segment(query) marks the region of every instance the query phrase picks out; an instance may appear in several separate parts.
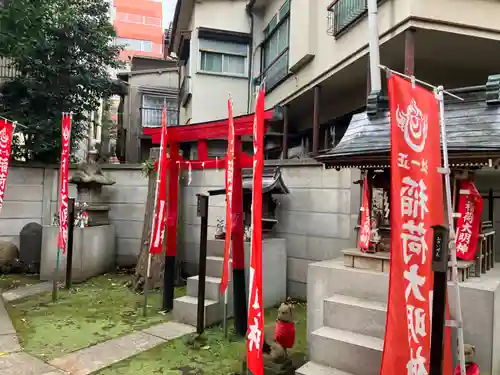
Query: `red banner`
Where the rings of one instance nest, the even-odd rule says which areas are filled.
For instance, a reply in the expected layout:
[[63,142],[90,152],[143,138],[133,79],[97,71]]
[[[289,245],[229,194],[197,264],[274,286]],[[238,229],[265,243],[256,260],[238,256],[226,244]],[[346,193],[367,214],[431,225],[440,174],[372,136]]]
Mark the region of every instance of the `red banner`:
[[254,152],[253,183],[252,222],[251,254],[250,275],[249,279],[250,283],[248,324],[247,343],[247,358],[248,370],[254,375],[263,375],[263,359],[262,354],[264,322],[264,317],[262,291],[262,176],[264,164],[263,148],[264,146],[264,103],[265,93],[263,88],[258,94],[256,103],[253,132]]
[[12,139],[14,127],[12,123],[5,120],[0,120],[0,212],[2,210],[7,181],[8,171],[9,164],[12,146]]
[[[444,223],[442,178],[438,171],[441,163],[439,113],[438,101],[433,93],[419,87],[412,88],[411,83],[393,74],[388,80],[391,124],[391,261],[387,320],[381,374],[385,375],[418,374],[429,374],[431,317],[433,284],[432,259],[433,233],[431,226]],[[445,373],[451,373],[451,356],[447,350],[445,357]]]
[[59,199],[59,226],[58,245],[58,249],[65,253],[67,248],[68,226],[68,209],[69,187],[68,180],[69,182],[69,168],[70,146],[71,124],[71,114],[63,113],[62,122],[62,148],[60,160],[60,169],[59,174],[60,181],[59,192],[60,190]]
[[360,228],[359,245],[360,249],[365,251],[369,250],[371,234],[371,228],[370,207],[369,188],[368,179],[366,176],[363,181],[363,194],[361,219]]
[[226,227],[225,242],[222,278],[220,286],[220,290],[221,294],[226,291],[229,280],[229,262],[231,249],[232,227],[232,210],[233,190],[234,168],[235,146],[235,133],[232,109],[232,101],[228,99],[228,148],[226,160]]
[[458,220],[457,227],[456,247],[457,251],[457,257],[461,259],[470,261],[474,260],[478,243],[481,224],[481,217],[484,203],[483,199],[472,181],[468,180],[462,180],[459,185],[459,191],[460,195],[458,207],[458,211],[461,215]]
[[155,214],[153,218],[151,238],[149,250],[151,254],[158,254],[162,253],[167,214],[167,203],[166,201],[167,195],[166,191],[167,187],[166,179],[167,163],[167,134],[166,109],[164,105],[162,113],[162,126],[159,161],[158,165],[155,198]]

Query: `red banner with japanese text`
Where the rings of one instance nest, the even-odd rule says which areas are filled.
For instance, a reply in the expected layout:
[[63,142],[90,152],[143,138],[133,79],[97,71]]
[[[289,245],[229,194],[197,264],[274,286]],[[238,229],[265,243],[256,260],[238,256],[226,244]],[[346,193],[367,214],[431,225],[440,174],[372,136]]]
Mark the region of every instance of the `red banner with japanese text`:
[[234,168],[235,146],[235,133],[232,109],[232,101],[228,99],[228,148],[226,160],[226,181],[225,185],[226,189],[226,230],[225,239],[224,256],[222,276],[220,287],[221,294],[225,292],[227,288],[229,280],[229,264],[231,248],[232,228],[232,208],[233,190]]
[[5,192],[6,188],[8,172],[9,163],[11,154],[12,144],[12,140],[14,128],[13,123],[6,120],[0,119],[0,212],[3,206]]
[[462,180],[459,184],[459,196],[458,211],[460,214],[457,224],[457,232],[456,241],[457,257],[461,259],[470,261],[474,260],[479,238],[481,223],[481,219],[484,203],[483,199],[472,181],[468,180]]
[[359,245],[360,249],[365,251],[369,250],[371,234],[371,228],[370,207],[369,188],[368,179],[366,176],[363,181],[363,194],[361,212],[360,232],[359,241]]
[[264,330],[264,317],[262,293],[262,178],[264,163],[263,149],[264,147],[264,103],[265,93],[263,88],[258,94],[256,104],[253,128],[254,157],[253,164],[253,185],[252,218],[251,255],[249,283],[250,283],[248,318],[247,347],[247,361],[248,369],[252,375],[263,375],[263,360],[262,353]]
[[166,109],[164,105],[162,113],[162,124],[159,161],[157,169],[157,175],[155,199],[155,213],[153,220],[150,244],[149,252],[152,254],[158,254],[162,253],[166,223],[167,209],[167,201],[166,203],[167,193],[166,191],[167,187],[166,179],[167,163],[167,132]]
[[[381,373],[383,375],[425,375],[429,372],[432,301],[433,289],[432,255],[433,233],[431,226],[444,223],[444,205],[442,185],[442,177],[438,172],[441,162],[439,114],[439,104],[434,94],[418,86],[412,87],[411,83],[396,75],[392,75],[388,80],[391,133],[391,251],[390,276],[387,319]],[[444,373],[451,373],[450,331],[446,328]]]
[[62,149],[60,159],[60,166],[59,177],[60,181],[59,186],[59,226],[58,245],[58,249],[65,253],[67,248],[68,228],[68,210],[69,188],[69,169],[70,147],[71,123],[71,114],[67,113],[63,113],[62,118]]

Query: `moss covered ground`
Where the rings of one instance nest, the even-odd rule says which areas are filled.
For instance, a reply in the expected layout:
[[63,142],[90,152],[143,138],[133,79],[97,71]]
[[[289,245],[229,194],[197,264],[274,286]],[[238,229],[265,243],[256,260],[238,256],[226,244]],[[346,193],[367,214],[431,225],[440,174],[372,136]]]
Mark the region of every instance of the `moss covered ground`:
[[0,275],[0,291],[4,292],[13,289],[24,286],[27,286],[35,284],[40,283],[39,275],[35,275],[13,274],[9,274],[5,275]]
[[[236,337],[231,330],[228,339],[224,338],[223,327],[218,326],[207,329],[203,336],[203,340],[198,341],[194,339],[195,335],[174,340],[104,369],[94,375],[226,375],[233,374],[241,369],[241,362],[246,350],[244,339]],[[307,349],[306,318],[306,304],[297,304],[294,310],[294,319],[296,323],[296,342],[291,354],[294,361],[299,364],[305,361]],[[266,326],[272,326],[276,318],[277,309],[270,309],[266,311],[265,322]]]
[[[151,292],[148,301],[148,317],[142,317],[143,296],[132,292],[126,285],[131,276],[110,274],[94,278],[84,283],[75,286],[70,290],[60,290],[56,303],[52,302],[50,292],[20,300],[6,305],[23,347],[27,352],[45,360],[49,360],[80,349],[138,330],[169,320],[170,314],[163,315],[158,313],[161,306],[161,292]],[[179,288],[176,292],[176,296],[185,295],[185,289]]]

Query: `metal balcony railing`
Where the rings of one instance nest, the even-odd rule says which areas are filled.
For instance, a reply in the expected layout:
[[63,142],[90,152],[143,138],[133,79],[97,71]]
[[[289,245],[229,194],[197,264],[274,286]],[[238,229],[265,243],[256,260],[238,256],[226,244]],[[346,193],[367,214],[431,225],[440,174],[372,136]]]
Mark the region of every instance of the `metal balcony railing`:
[[183,107],[186,107],[191,97],[191,76],[187,75],[185,75],[182,82],[179,92],[179,98],[180,102]]
[[4,80],[6,79],[15,77],[18,73],[15,68],[11,65],[11,60],[7,58],[3,57],[0,57],[0,79]]
[[[154,108],[146,108],[142,107],[144,108],[140,108],[141,118],[141,123],[142,127],[153,128],[157,127],[161,127],[162,123],[162,109]],[[178,111],[171,109],[167,109],[167,126],[178,125]]]
[[[336,37],[352,24],[367,14],[367,0],[335,0],[327,7],[328,15],[328,26],[327,33]],[[378,4],[384,0],[377,0]]]
[[265,79],[265,87],[266,91],[270,91],[279,84],[286,78],[289,73],[288,64],[289,66],[289,50],[290,49],[286,48],[274,59],[257,79],[255,84],[259,85]]

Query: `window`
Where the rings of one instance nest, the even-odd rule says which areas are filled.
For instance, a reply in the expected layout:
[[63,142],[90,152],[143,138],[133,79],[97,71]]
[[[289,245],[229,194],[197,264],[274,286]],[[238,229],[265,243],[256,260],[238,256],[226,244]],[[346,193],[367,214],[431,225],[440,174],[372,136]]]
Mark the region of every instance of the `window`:
[[142,15],[122,12],[118,12],[117,17],[119,21],[128,23],[141,24],[151,26],[162,27],[162,19],[157,17],[144,16]]
[[142,98],[141,118],[143,127],[161,127],[163,104],[165,99],[166,99],[167,121],[167,125],[177,125],[177,114],[178,110],[176,101],[171,99],[167,99],[163,96],[155,95],[144,94]]
[[262,59],[262,74],[261,78],[266,80],[266,88],[269,90],[276,86],[288,73],[289,30],[290,26],[290,0],[287,0],[283,5],[280,10],[273,18],[264,30],[263,56]]
[[124,45],[126,50],[129,50],[145,52],[153,52],[153,42],[151,41],[134,39],[124,38],[116,38],[116,44],[119,45]]
[[200,59],[200,71],[205,72],[231,75],[234,76],[247,76],[247,65],[248,45],[205,39],[199,39]]

